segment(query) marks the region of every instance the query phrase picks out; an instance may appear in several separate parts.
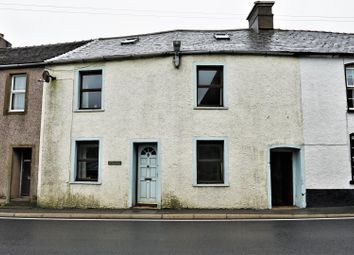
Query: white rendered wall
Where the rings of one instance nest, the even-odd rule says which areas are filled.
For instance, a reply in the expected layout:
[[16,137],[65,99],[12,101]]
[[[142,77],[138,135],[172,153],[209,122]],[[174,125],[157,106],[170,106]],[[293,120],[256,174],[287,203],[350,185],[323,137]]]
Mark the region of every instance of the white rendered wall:
[[354,132],[354,115],[347,112],[345,73],[344,60],[339,58],[301,58],[300,61],[302,94],[304,130],[306,187],[308,189],[349,189],[354,188],[354,186],[349,184],[351,177],[349,133]]
[[[51,67],[51,74],[57,77],[56,81],[45,87],[44,94],[45,98],[43,139],[41,148],[42,158],[40,173],[41,177],[39,204],[52,207],[71,206],[124,208],[128,206],[128,195],[132,188],[129,182],[131,151],[129,146],[132,139],[151,139],[159,141],[161,189],[162,193],[162,206],[169,204],[171,198],[176,199],[183,207],[196,208],[268,208],[267,172],[269,147],[276,144],[295,145],[303,145],[303,140],[298,59],[289,57],[243,56],[183,56],[180,69],[174,69],[171,57],[109,62],[96,64],[66,65]],[[229,187],[193,187],[193,138],[206,136],[228,137],[229,170]],[[220,63],[225,64],[225,76],[228,110],[194,110],[195,81],[194,66],[196,62],[205,64]],[[71,158],[71,139],[78,137],[98,137],[102,139],[102,183],[98,185],[70,184]],[[82,113],[73,112],[73,92],[75,69],[94,66],[104,67],[104,112]],[[110,160],[122,161],[122,166],[107,166]]]

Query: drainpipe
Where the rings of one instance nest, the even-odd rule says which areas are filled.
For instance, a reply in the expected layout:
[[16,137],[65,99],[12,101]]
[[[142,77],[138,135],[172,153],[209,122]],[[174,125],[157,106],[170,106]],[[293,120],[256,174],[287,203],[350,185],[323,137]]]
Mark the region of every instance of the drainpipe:
[[181,63],[180,49],[181,47],[181,41],[173,41],[173,46],[175,54],[173,58],[173,63],[175,67],[176,68],[178,69]]

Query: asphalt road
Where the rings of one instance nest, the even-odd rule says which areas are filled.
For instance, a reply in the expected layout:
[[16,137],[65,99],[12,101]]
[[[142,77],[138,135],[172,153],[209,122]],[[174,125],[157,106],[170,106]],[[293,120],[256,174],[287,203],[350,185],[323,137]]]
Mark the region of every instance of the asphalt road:
[[145,222],[137,221],[133,222],[123,221],[54,221],[32,220],[8,220],[0,219],[0,254],[88,254],[176,254],[283,254],[354,254],[354,220],[327,220],[293,221],[239,222]]

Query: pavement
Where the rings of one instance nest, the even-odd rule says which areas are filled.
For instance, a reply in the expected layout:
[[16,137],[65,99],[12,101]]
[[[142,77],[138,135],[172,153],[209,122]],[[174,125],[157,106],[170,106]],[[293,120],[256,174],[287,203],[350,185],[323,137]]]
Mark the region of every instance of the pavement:
[[76,219],[292,219],[315,218],[337,218],[354,217],[354,207],[339,207],[311,208],[301,209],[292,207],[288,208],[275,208],[270,210],[236,209],[231,210],[219,209],[212,210],[204,209],[183,209],[179,210],[165,209],[160,210],[154,209],[67,209],[47,209],[35,207],[3,206],[0,209],[0,217],[4,218],[8,217],[21,218],[53,218]]

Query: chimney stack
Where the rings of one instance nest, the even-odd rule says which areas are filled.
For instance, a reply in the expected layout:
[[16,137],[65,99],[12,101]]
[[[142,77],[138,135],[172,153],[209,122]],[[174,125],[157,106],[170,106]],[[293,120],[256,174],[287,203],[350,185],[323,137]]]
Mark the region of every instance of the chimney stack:
[[249,22],[249,29],[251,29],[258,33],[261,30],[272,30],[273,28],[273,19],[272,6],[273,6],[275,2],[273,1],[256,1],[250,13],[247,18]]
[[4,34],[0,33],[0,48],[10,48],[12,46],[11,43],[4,39]]

